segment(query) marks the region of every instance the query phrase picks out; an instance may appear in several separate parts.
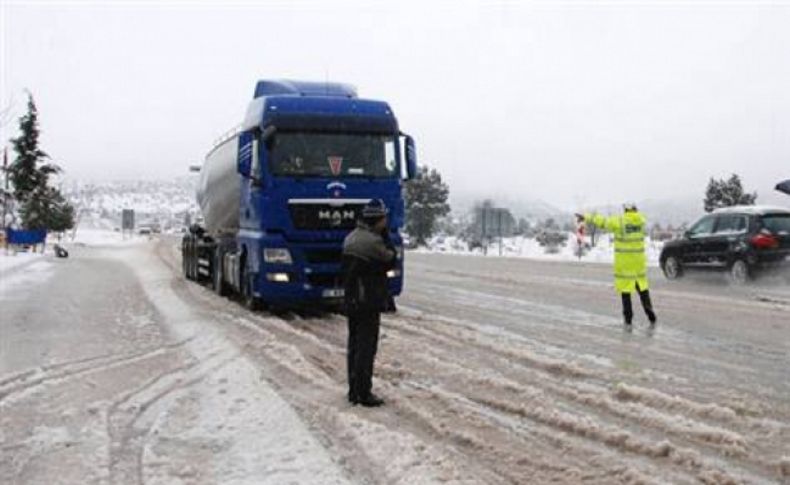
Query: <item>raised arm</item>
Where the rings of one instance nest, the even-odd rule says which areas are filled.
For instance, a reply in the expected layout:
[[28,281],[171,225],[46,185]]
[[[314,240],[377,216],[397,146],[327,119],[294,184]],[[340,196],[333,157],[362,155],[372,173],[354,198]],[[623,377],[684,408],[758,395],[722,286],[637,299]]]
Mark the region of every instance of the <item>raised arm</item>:
[[602,230],[613,233],[619,232],[622,224],[622,218],[619,216],[612,216],[606,217],[596,213],[592,213],[588,214],[585,214],[584,219]]

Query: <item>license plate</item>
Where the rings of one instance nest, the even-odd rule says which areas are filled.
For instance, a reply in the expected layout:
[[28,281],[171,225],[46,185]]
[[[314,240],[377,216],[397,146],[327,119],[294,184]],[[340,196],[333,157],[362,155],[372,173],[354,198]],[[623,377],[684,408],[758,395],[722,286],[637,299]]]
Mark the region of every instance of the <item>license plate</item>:
[[342,298],[344,295],[344,289],[340,288],[335,288],[333,289],[327,289],[323,290],[322,295],[325,298]]

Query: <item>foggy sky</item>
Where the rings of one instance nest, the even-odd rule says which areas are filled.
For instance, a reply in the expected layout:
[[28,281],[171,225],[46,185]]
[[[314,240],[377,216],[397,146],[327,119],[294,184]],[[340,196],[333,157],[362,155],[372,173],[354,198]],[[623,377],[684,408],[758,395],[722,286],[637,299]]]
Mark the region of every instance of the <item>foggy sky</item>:
[[[790,174],[790,4],[689,2],[519,3],[442,2],[429,7],[418,3],[300,2],[236,3],[187,2],[41,3],[2,1],[0,5],[1,70],[0,107],[11,105],[15,117],[24,111],[26,88],[34,94],[41,114],[42,145],[72,178],[100,180],[183,176],[189,164],[199,163],[215,138],[241,120],[257,79],[276,78],[341,81],[356,84],[362,96],[389,101],[404,130],[416,138],[420,161],[439,169],[455,193],[503,195],[543,200],[567,208],[632,200],[700,197],[709,177],[741,173],[747,189],[758,190],[763,202],[787,201],[771,193],[773,185]],[[17,134],[15,120],[0,133],[3,141]]]

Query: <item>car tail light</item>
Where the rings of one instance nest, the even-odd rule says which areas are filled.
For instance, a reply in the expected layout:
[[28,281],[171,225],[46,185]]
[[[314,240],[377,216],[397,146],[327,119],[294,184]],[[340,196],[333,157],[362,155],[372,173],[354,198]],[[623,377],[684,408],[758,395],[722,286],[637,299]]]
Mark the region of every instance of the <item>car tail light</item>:
[[779,246],[779,239],[773,235],[767,232],[761,231],[761,232],[752,237],[751,240],[752,245],[757,249],[777,249]]

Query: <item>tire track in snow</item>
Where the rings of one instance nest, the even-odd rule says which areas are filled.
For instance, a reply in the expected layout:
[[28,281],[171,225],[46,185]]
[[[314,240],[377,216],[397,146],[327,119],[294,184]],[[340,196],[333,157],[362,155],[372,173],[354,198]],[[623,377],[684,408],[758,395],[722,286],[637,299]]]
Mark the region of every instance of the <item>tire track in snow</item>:
[[24,391],[33,392],[40,386],[53,382],[59,382],[127,365],[137,364],[145,360],[155,358],[180,348],[186,344],[192,339],[186,339],[181,341],[157,347],[150,350],[120,356],[104,355],[47,365],[39,368],[26,370],[5,379],[0,385],[0,407],[10,398],[19,398],[18,394]]
[[175,399],[174,394],[198,383],[238,357],[233,354],[218,352],[201,361],[175,367],[149,380],[141,386],[127,393],[111,404],[107,412],[106,425],[108,434],[111,438],[109,468],[111,481],[115,483],[131,483],[144,484],[144,467],[142,458],[148,432],[158,414],[162,413]]
[[[618,398],[623,398],[622,389],[628,389],[634,397],[639,393],[638,387],[622,388],[618,393],[616,389],[595,387],[591,393],[589,389],[579,389],[566,380],[559,384],[546,383],[546,375],[539,374],[529,381],[542,384],[541,392],[546,391],[564,399],[588,407],[580,410],[590,413],[590,405],[597,410],[619,418],[627,424],[631,422],[643,427],[653,428],[662,433],[671,433],[683,442],[689,442],[692,447],[707,445],[719,451],[726,457],[745,456],[747,444],[744,437],[738,433],[717,426],[691,420],[687,417],[674,414],[668,414],[643,406],[634,406],[627,402],[618,402]],[[699,417],[731,422],[737,418],[735,412],[728,408],[717,405],[696,404],[691,401],[665,395],[654,390],[652,399],[672,411],[689,411]],[[437,329],[436,322],[426,327],[426,321],[419,321],[420,330],[410,329],[408,338],[412,339],[416,335],[432,336]],[[453,348],[453,341],[445,340],[431,347],[450,353],[461,353],[463,349]],[[416,354],[429,353],[421,346],[417,347],[414,342],[410,341],[411,351]],[[325,326],[321,326],[318,321],[315,326],[305,325],[304,329],[323,329],[319,332],[326,335]],[[491,365],[491,369],[503,369],[507,367],[507,362],[497,362]],[[401,367],[393,372],[402,378],[406,372]],[[770,463],[757,459],[758,464],[764,467],[770,467]],[[389,373],[386,367],[381,366],[380,373],[385,376]],[[396,318],[385,322],[390,325],[400,319]],[[660,441],[661,435],[653,437]],[[477,360],[472,360],[477,365],[481,363]]]
[[[581,404],[601,406],[600,398],[580,397],[572,390],[564,393],[562,385],[556,386],[540,380],[530,380],[535,386],[505,379],[496,373],[494,369],[489,368],[486,375],[474,375],[469,368],[458,370],[462,365],[445,360],[436,355],[429,356],[433,362],[420,367],[445,368],[437,377],[431,379],[432,383],[427,387],[441,386],[445,388],[449,385],[459,396],[464,395],[493,396],[511,393],[512,397],[529,396],[537,403],[553,403],[557,407],[556,399],[558,395],[567,399],[569,395],[577,402]],[[667,418],[657,423],[661,431],[675,431],[676,435],[684,436],[689,429],[683,428],[676,430],[672,421]],[[588,408],[574,409],[578,416],[584,415],[590,418],[592,422],[604,425],[600,420],[595,420],[596,415]],[[446,375],[463,375],[462,383],[441,378]],[[637,423],[645,425],[642,414],[636,413],[626,417],[634,418]],[[648,438],[657,442],[665,440],[659,432]],[[538,421],[548,426],[553,424],[552,420],[545,419]],[[717,430],[709,430],[714,436],[714,442],[718,439]],[[545,393],[553,391],[556,395],[550,399]],[[623,430],[622,432],[630,435],[634,433]],[[726,436],[730,436],[726,431],[720,430]],[[474,360],[474,364],[479,364],[479,360]],[[612,445],[609,441],[603,444]],[[657,420],[653,415],[653,421]],[[560,430],[565,430],[560,426]],[[418,351],[423,349],[414,349]]]
[[[531,350],[527,359],[516,359],[523,349],[502,344],[509,334],[496,336],[474,331],[475,322],[467,322],[458,329],[458,322],[437,318],[385,317],[376,383],[387,392],[389,406],[382,412],[367,413],[366,418],[384,427],[400,426],[425,443],[445,443],[453,453],[465,457],[484,455],[483,468],[502,474],[499,479],[516,482],[517,473],[527,470],[571,482],[570,476],[598,482],[648,482],[657,476],[673,482],[694,481],[725,483],[745,480],[760,482],[776,479],[784,458],[773,453],[764,461],[748,453],[762,430],[777,432],[773,423],[745,415],[726,405],[700,402],[631,383],[619,385],[628,372],[597,364],[595,357],[574,359],[574,369],[561,366],[567,362]],[[341,433],[347,428],[332,422],[331,414],[346,412],[338,398],[344,387],[344,327],[342,318],[284,321],[271,316],[255,315],[192,284],[185,290],[219,313],[230,314],[235,323],[266,336],[263,343],[248,348],[271,366],[263,372],[307,415],[320,416],[317,426]],[[520,449],[538,447],[540,458],[515,458],[507,449]],[[536,333],[532,346],[559,336],[555,333]],[[523,405],[523,390],[533,391],[533,407]],[[641,376],[650,384],[663,377],[654,372]],[[496,369],[505,369],[511,380],[490,375]],[[347,444],[329,439],[337,449],[349,452]],[[624,459],[636,469],[629,475],[623,468]],[[356,462],[356,467],[369,469],[373,464]],[[547,399],[559,408],[542,406]],[[679,414],[683,418],[675,423],[671,413]],[[661,437],[662,433],[672,434],[672,441]],[[532,388],[519,383],[527,379]],[[436,362],[421,357],[430,354]],[[441,366],[445,372],[434,375]],[[435,381],[425,381],[430,374]],[[745,443],[748,457],[743,457]],[[562,456],[552,455],[562,449]]]
[[[720,419],[722,414],[732,418],[735,412],[725,412],[726,407],[703,405],[678,398],[672,398],[656,391],[652,393],[653,398],[663,404],[671,403],[669,413],[660,407],[653,409],[649,406],[632,406],[617,401],[617,380],[600,385],[594,382],[575,383],[567,379],[557,383],[542,373],[535,373],[528,377],[523,374],[532,370],[520,367],[517,372],[506,358],[492,361],[494,352],[474,356],[467,354],[475,366],[486,365],[491,373],[498,371],[503,372],[512,378],[529,384],[520,384],[522,389],[536,386],[552,395],[552,400],[560,399],[564,403],[576,403],[575,411],[602,414],[619,418],[618,424],[631,428],[654,429],[661,433],[670,433],[691,447],[708,446],[719,451],[733,463],[737,463],[760,474],[775,466],[776,449],[762,443],[766,434],[775,435],[787,429],[785,425],[738,416],[731,420],[709,419],[713,424],[689,419],[688,415],[699,411],[702,417],[708,417],[710,409],[717,409],[716,417]],[[452,362],[452,355],[464,352],[464,348],[447,339],[430,347],[448,352],[447,362]],[[746,460],[747,448],[750,452]],[[632,386],[631,391],[637,392]]]
[[[453,444],[479,451],[481,442],[471,434],[460,431],[454,430],[454,418],[443,423],[441,427],[436,427],[434,423],[436,416],[437,409],[434,405],[430,411],[417,412],[413,408],[411,414],[412,419],[417,421],[418,428],[422,429],[426,427],[434,432],[425,438],[430,441],[441,440],[447,440]],[[508,474],[502,470],[501,463],[505,462],[524,461],[523,456],[509,455],[508,457],[490,463],[487,468]],[[521,470],[509,473],[513,482],[518,483],[535,474],[534,468],[525,472]],[[551,461],[556,460],[554,449],[547,449],[544,455],[544,459],[539,468],[546,469],[552,469]],[[519,447],[502,446],[502,437],[499,438],[499,445],[494,453],[507,454],[505,450],[513,449],[517,450]],[[391,374],[393,370],[385,362],[380,365],[380,376],[386,378],[387,374]],[[408,405],[401,398],[390,402],[392,406],[404,407]],[[298,334],[298,330],[290,328],[284,331],[289,333],[291,339]],[[569,468],[560,466],[563,471],[574,476],[583,474],[581,472],[571,473]],[[610,479],[618,473],[610,472],[601,472]],[[277,322],[273,324],[280,327],[289,325]],[[342,373],[337,370],[333,373],[342,378]],[[444,403],[449,408],[453,408],[452,403]],[[310,323],[321,324],[317,322],[306,322],[306,328]],[[343,382],[336,382],[338,387],[342,386]],[[305,345],[301,345],[301,349],[307,348]],[[293,345],[300,345],[296,341]],[[403,426],[402,421],[397,424]],[[522,447],[528,443],[521,443]],[[396,368],[395,373],[399,373]]]
[[[534,304],[525,300],[462,290],[465,297],[452,300],[446,305],[452,314],[462,308],[476,318],[491,318],[493,314],[500,322],[513,322],[515,318],[521,318],[520,323],[528,322],[530,328],[521,330],[517,333],[526,332],[549,345],[555,342],[563,342],[570,346],[567,353],[577,355],[592,346],[603,351],[615,351],[623,346],[623,336],[616,329],[616,320],[573,310],[568,311],[580,314],[572,319],[557,315],[561,308],[551,304],[551,318],[546,318],[543,304]],[[664,329],[659,328],[662,338],[671,340],[661,347],[651,346],[640,349],[650,353],[651,359],[660,356],[662,364],[673,367],[673,371],[681,370],[677,363],[691,364],[696,373],[695,378],[705,381],[727,376],[728,380],[724,389],[738,389],[744,395],[755,395],[754,380],[763,378],[761,371],[741,364],[729,362],[725,357],[732,355],[727,352],[720,352],[721,358],[714,358],[701,352],[683,352],[676,350],[672,341],[681,342],[681,334],[666,338]],[[441,312],[445,304],[436,298],[432,292],[412,299],[419,302],[420,306],[430,307]],[[781,402],[782,393],[774,387],[760,388],[760,398]],[[469,304],[468,294],[474,294],[481,298],[500,301],[500,304],[483,303],[473,300],[474,305]],[[786,360],[776,353],[771,367],[776,372],[784,367]],[[580,340],[578,324],[591,329]],[[686,379],[683,375],[675,372],[669,376]],[[603,323],[590,326],[590,322],[599,320]],[[444,295],[456,290],[441,291]],[[440,293],[437,286],[435,295]],[[685,342],[682,347],[689,346]]]

